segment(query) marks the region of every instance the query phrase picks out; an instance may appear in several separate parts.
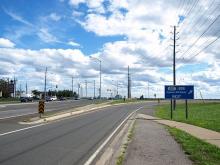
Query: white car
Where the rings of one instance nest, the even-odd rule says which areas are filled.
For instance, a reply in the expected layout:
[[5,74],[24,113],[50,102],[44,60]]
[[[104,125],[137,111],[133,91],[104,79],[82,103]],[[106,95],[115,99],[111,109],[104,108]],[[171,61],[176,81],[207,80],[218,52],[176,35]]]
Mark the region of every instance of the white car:
[[50,99],[52,100],[50,101],[56,101],[57,99],[57,97],[56,96],[52,96]]

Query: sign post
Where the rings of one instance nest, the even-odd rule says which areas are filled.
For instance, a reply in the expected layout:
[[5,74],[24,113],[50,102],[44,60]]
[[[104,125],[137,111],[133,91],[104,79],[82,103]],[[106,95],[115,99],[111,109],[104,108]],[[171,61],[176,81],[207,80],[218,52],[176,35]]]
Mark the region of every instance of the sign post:
[[39,102],[38,111],[40,115],[40,119],[41,118],[43,113],[44,113],[45,104],[44,100],[40,100]]
[[192,85],[174,85],[176,86],[170,85],[165,85],[165,99],[170,99],[171,101],[171,120],[173,117],[173,104],[174,104],[172,100],[175,100],[180,99],[185,100],[185,116],[187,120],[188,118],[188,99],[194,99],[194,86]]

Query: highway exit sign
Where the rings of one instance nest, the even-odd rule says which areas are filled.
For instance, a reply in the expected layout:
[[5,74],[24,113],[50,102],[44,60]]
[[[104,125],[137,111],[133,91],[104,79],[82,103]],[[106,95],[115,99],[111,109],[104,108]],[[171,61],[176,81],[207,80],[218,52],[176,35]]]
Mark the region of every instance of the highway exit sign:
[[194,86],[192,85],[174,85],[176,86],[170,85],[165,85],[165,99],[194,99]]

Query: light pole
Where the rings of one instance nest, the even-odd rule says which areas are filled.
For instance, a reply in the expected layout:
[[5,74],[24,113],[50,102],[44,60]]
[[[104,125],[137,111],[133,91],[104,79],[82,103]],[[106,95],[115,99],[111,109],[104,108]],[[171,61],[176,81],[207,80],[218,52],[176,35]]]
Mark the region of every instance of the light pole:
[[46,102],[46,90],[47,76],[47,66],[45,72],[45,77],[44,90],[44,99]]
[[102,67],[101,69],[102,65],[101,66],[102,61],[98,58],[90,56],[91,59],[96,60],[100,63],[100,69],[99,67],[100,71],[100,83],[99,96],[101,100],[101,76],[102,72],[101,74]]

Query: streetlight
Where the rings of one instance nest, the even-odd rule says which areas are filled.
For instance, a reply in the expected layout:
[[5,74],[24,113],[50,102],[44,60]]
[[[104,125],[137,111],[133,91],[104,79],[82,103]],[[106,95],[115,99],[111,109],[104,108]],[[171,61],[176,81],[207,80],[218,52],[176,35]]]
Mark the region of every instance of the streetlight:
[[99,94],[101,100],[101,65],[102,61],[98,58],[90,56],[89,55],[90,58],[99,62],[100,64],[100,87]]

